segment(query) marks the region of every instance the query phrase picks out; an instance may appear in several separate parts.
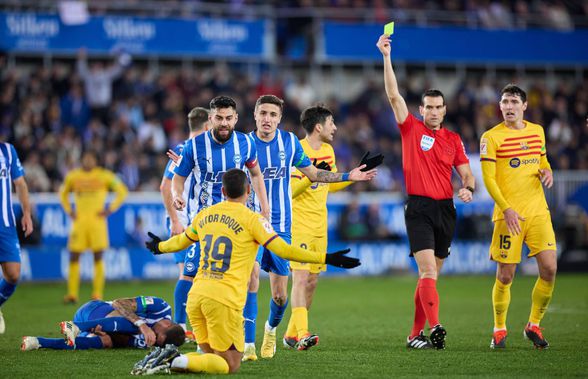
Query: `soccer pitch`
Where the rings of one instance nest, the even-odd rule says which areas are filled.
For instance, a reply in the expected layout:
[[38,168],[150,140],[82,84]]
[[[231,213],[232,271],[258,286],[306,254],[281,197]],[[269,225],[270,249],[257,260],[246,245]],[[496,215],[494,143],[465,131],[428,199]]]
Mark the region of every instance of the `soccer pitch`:
[[[327,278],[320,280],[314,305],[310,313],[310,329],[321,337],[319,345],[308,351],[290,351],[283,348],[280,341],[274,359],[243,363],[237,377],[360,377],[447,376],[524,377],[585,376],[588,369],[588,346],[585,341],[588,322],[588,275],[559,275],[553,301],[543,323],[544,333],[551,346],[548,350],[540,351],[533,349],[530,342],[523,339],[523,329],[528,317],[533,277],[517,277],[512,288],[512,299],[508,317],[509,333],[506,350],[494,351],[489,348],[493,326],[490,293],[495,278],[489,276],[475,277],[442,277],[438,285],[441,298],[440,318],[448,332],[447,349],[443,351],[406,351],[405,340],[412,324],[415,277]],[[6,334],[0,336],[0,377],[8,378],[69,377],[128,377],[133,364],[145,355],[145,351],[129,349],[119,350],[60,351],[43,350],[22,353],[19,349],[22,335],[59,337],[58,322],[71,319],[77,306],[62,306],[61,300],[65,290],[65,284],[22,284],[2,309],[7,325]],[[140,295],[160,296],[172,303],[174,282],[120,282],[106,284],[107,299]],[[267,315],[269,296],[269,283],[262,280],[259,300],[260,314],[258,321],[258,350],[261,343],[263,324]],[[284,335],[289,310],[278,331],[278,336]],[[83,285],[82,298],[89,298],[89,286]],[[187,352],[195,349],[195,345],[184,345],[180,350]]]

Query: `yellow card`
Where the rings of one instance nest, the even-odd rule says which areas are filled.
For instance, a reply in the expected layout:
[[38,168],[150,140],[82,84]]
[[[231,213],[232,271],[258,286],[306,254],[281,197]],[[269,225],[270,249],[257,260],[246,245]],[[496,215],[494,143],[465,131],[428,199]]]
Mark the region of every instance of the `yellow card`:
[[384,34],[389,36],[394,34],[394,22],[390,22],[384,26]]

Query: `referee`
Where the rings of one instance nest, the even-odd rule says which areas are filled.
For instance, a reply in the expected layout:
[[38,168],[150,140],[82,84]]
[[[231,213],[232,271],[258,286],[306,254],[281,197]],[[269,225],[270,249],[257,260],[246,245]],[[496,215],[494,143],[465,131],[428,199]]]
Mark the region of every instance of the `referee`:
[[[458,191],[458,197],[466,203],[471,201],[474,190],[474,180],[460,136],[442,127],[442,123],[446,110],[443,94],[437,90],[427,90],[422,96],[419,111],[424,121],[421,121],[409,113],[405,100],[400,94],[390,58],[391,47],[389,35],[382,35],[376,44],[383,56],[385,89],[401,133],[403,157],[403,169],[408,197],[405,209],[405,218],[411,253],[418,265],[419,277],[414,297],[415,309],[413,328],[407,339],[407,347],[417,349],[444,349],[446,332],[439,320],[439,297],[436,287],[436,281],[445,258],[449,257],[451,241],[455,230],[456,213],[453,201],[453,187],[451,182],[452,168],[455,167],[461,179],[463,187]],[[425,337],[423,330],[427,320],[430,328],[430,337]]]

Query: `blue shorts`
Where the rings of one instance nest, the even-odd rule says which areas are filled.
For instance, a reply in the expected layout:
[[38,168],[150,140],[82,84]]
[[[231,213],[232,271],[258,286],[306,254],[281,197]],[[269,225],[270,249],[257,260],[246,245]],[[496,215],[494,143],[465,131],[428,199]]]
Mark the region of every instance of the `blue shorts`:
[[[187,253],[191,248],[190,246],[189,248],[177,252],[173,254],[174,256],[174,261],[176,264],[185,262],[185,257]],[[168,232],[169,237],[171,237],[171,223],[169,217],[166,217],[166,224]]]
[[20,244],[18,238],[17,232],[15,227],[6,227],[2,226],[0,229],[0,262],[14,262],[21,263],[20,250]]
[[185,255],[183,275],[191,277],[195,277],[197,273],[199,267],[200,255],[200,242],[196,242],[188,249]]
[[100,300],[94,300],[86,303],[81,306],[76,312],[73,319],[73,323],[80,322],[84,322],[104,318],[111,312],[114,310],[111,304]]
[[[271,272],[278,275],[285,276],[289,276],[290,268],[289,261],[276,255],[266,248],[263,248],[259,250],[256,260],[260,263],[260,268],[267,272]],[[289,244],[291,243],[291,233],[282,233],[278,232],[277,234]]]

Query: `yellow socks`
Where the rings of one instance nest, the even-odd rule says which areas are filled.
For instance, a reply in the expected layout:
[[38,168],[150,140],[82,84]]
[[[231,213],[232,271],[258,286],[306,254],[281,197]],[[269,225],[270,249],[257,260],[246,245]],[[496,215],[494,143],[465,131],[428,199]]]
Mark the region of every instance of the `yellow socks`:
[[547,309],[552,297],[555,281],[549,282],[544,280],[539,277],[537,280],[532,292],[532,303],[530,315],[529,322],[533,324],[539,324],[543,317]]
[[292,316],[296,330],[296,334],[299,339],[305,336],[308,332],[308,312],[306,307],[297,307],[292,309]]
[[293,337],[297,335],[297,332],[296,327],[294,322],[294,318],[293,311],[290,317],[285,335],[285,336],[289,337]]
[[512,283],[508,284],[504,284],[497,279],[496,278],[492,293],[492,298],[494,313],[494,329],[506,329],[506,321],[508,309],[510,302],[511,298],[510,293],[510,288]]
[[95,299],[103,299],[103,296],[105,284],[105,269],[103,260],[99,260],[94,262],[94,266],[93,289],[93,293],[92,297]]
[[201,372],[215,374],[229,374],[229,366],[226,360],[220,356],[215,354],[201,354],[193,352],[185,354],[188,359],[188,362],[186,370],[190,372],[198,373]]
[[77,299],[79,298],[80,278],[80,266],[79,261],[75,262],[69,262],[69,272],[68,276],[67,287],[68,295],[73,298]]

